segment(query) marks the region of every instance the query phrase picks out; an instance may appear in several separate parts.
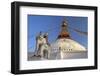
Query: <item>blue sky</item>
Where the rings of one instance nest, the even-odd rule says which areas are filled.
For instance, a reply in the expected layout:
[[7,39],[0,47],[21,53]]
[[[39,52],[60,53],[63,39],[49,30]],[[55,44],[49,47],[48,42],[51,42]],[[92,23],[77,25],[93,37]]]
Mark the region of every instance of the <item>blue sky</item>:
[[[54,16],[38,15],[28,15],[28,52],[34,52],[36,42],[35,38],[36,39],[37,34],[41,31],[43,32],[47,32],[49,33],[49,43],[51,43],[56,40],[58,36],[61,29],[60,29],[63,19],[66,18],[66,20],[67,20],[70,27],[77,29],[81,31],[88,32],[88,27],[87,29],[88,25],[87,26],[88,22],[88,18],[86,17],[69,16],[63,17],[65,16]],[[76,32],[71,29],[68,29],[72,39],[76,41],[87,48],[87,41],[88,37],[83,35],[80,35],[80,34]],[[53,29],[52,30],[48,32],[48,31],[49,29]]]

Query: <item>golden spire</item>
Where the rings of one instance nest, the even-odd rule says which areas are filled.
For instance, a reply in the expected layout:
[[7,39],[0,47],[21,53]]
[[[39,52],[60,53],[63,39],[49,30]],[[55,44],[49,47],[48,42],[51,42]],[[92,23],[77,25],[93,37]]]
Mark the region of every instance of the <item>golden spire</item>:
[[59,33],[58,38],[70,38],[70,36],[68,30],[68,23],[65,18],[65,16],[63,22],[62,20],[61,30],[60,35]]

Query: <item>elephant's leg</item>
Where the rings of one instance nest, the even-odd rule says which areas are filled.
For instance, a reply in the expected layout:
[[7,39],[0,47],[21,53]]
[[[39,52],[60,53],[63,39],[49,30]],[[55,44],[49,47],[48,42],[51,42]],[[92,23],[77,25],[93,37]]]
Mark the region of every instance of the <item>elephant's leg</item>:
[[42,49],[40,52],[41,58],[44,58],[43,51]]

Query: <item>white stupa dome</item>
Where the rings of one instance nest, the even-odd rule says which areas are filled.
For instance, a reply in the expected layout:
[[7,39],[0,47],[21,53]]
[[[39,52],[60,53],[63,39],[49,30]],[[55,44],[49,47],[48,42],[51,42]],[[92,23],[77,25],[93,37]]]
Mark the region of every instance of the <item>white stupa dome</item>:
[[52,50],[56,49],[57,51],[57,49],[62,51],[65,52],[73,52],[86,51],[86,48],[77,42],[71,39],[70,39],[62,38],[64,39],[59,39],[52,43],[51,46]]
[[57,58],[63,59],[71,56],[72,54],[73,58],[76,57],[80,56],[81,55],[82,57],[82,53],[87,51],[85,47],[72,39],[71,38],[70,34],[69,34],[67,26],[68,26],[68,23],[65,21],[63,21],[61,28],[61,32],[59,34],[57,39],[52,43],[51,44],[51,57],[54,58],[59,59]]

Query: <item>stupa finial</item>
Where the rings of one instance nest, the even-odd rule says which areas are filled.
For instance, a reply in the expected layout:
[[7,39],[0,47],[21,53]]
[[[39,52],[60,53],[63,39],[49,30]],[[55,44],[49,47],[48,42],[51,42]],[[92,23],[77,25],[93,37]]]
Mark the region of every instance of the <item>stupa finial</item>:
[[59,38],[70,38],[70,36],[68,30],[68,23],[66,19],[66,17],[64,17],[62,23],[61,27],[61,31],[58,37]]

